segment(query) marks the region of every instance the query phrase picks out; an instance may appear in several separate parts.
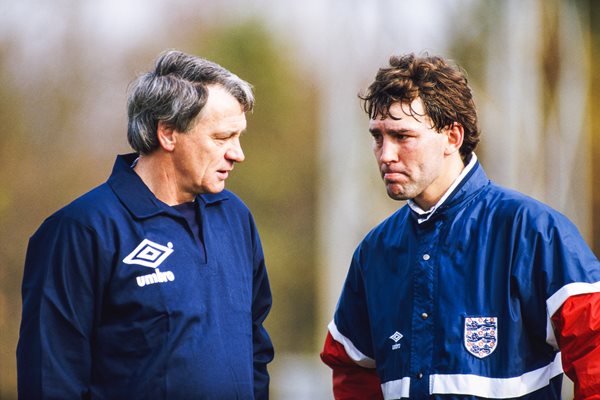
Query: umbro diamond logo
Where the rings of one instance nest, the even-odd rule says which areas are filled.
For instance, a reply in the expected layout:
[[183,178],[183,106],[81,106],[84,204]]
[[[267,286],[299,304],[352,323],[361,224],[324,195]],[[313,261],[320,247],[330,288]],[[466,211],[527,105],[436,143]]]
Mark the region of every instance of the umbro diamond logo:
[[165,246],[159,244],[146,239],[144,239],[132,252],[123,259],[123,262],[127,264],[135,264],[152,268],[157,268],[173,251],[173,244],[170,242]]
[[403,336],[400,332],[396,331],[394,334],[389,337],[394,343],[392,346],[392,350],[396,350],[400,348],[402,344],[398,343],[403,337]]
[[388,338],[392,339],[396,344],[403,336],[403,335],[397,331],[393,334],[393,335]]

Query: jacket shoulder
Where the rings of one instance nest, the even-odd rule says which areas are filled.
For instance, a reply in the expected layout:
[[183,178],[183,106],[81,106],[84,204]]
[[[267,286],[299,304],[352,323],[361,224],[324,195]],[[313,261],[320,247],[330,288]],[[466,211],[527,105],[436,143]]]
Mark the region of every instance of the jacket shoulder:
[[523,232],[549,234],[557,230],[564,233],[570,232],[573,233],[578,232],[577,228],[564,214],[548,205],[534,198],[515,190],[504,188],[498,185],[492,184],[482,200],[480,206],[482,210],[488,209],[494,216],[493,221],[508,223],[512,225]]
[[409,206],[405,205],[391,215],[386,218],[370,230],[359,244],[359,248],[369,247],[383,241],[385,243],[390,241],[394,242],[404,230],[409,222],[410,216],[410,211]]
[[534,217],[540,217],[545,215],[551,217],[565,218],[563,214],[544,203],[530,196],[518,191],[502,187],[493,183],[490,187],[489,192],[485,197],[493,201],[496,208],[499,212],[508,213],[512,215],[518,215]]
[[43,225],[51,224],[60,221],[65,222],[69,221],[74,223],[78,223],[84,226],[90,226],[100,217],[107,216],[114,213],[117,199],[114,193],[105,182],[72,201],[52,214],[44,221]]

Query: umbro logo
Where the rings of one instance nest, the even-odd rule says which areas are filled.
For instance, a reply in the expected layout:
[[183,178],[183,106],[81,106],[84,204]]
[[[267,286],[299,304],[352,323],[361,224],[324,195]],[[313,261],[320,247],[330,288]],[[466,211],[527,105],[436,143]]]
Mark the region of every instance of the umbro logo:
[[137,286],[141,287],[158,283],[174,282],[175,276],[172,271],[161,272],[158,267],[173,251],[173,244],[169,242],[164,246],[146,239],[144,239],[132,252],[123,259],[123,262],[127,264],[134,264],[155,269],[154,273],[136,277]]
[[163,283],[176,280],[172,271],[161,272],[157,267],[154,273],[136,277],[136,281],[139,287],[141,287],[157,283]]
[[394,334],[389,337],[394,343],[392,346],[392,350],[396,350],[400,348],[402,344],[398,343],[403,337],[403,336],[400,332],[396,331]]
[[159,244],[146,239],[144,239],[132,252],[123,259],[123,262],[127,264],[135,264],[152,268],[157,268],[173,251],[173,244],[170,242],[165,246]]

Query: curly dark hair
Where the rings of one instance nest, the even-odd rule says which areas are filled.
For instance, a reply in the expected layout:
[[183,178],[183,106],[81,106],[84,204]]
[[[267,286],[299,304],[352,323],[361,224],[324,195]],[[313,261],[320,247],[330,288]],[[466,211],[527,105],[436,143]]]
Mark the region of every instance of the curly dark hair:
[[[412,53],[400,56],[392,56],[389,61],[390,67],[380,68],[373,83],[368,88],[366,94],[358,94],[364,103],[364,109],[371,119],[378,117],[384,118],[388,117],[395,118],[389,114],[390,106],[394,103],[399,102],[411,104],[415,99],[420,98],[423,103],[426,115],[433,121],[433,129],[439,132],[455,123],[459,123],[464,129],[464,137],[460,152],[462,158],[465,163],[479,142],[480,131],[478,126],[476,109],[471,90],[468,84],[465,72],[458,65],[451,65],[441,57],[425,54],[421,57]],[[411,109],[410,114],[418,120],[418,115]]]

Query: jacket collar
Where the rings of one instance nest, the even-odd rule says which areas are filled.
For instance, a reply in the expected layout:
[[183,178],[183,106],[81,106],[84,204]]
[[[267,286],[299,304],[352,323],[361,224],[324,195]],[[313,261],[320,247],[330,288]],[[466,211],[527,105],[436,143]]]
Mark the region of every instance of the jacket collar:
[[197,196],[197,199],[201,201],[206,205],[210,205],[221,202],[221,201],[229,199],[230,197],[231,192],[227,190],[220,191],[222,192],[211,194],[201,194]]
[[[490,183],[489,179],[479,161],[477,160],[472,168],[452,191],[443,203],[438,206],[427,218],[423,220],[423,216],[418,213],[411,208],[411,216],[419,223],[435,219],[439,216],[447,213],[456,208],[463,205],[467,201],[475,195],[482,189]],[[418,222],[421,218],[422,222]]]
[[462,205],[478,193],[486,186],[489,185],[490,181],[478,160],[474,167],[465,177],[461,183],[457,186],[444,204],[440,207],[440,211],[454,208],[459,205]]
[[[175,215],[179,215],[174,209],[161,201],[154,195],[132,168],[132,166],[139,155],[131,153],[117,156],[111,175],[107,182],[116,195],[129,211],[137,218],[148,218],[163,213]],[[205,205],[210,205],[230,198],[230,192],[224,191],[216,194],[200,194],[196,198]]]

